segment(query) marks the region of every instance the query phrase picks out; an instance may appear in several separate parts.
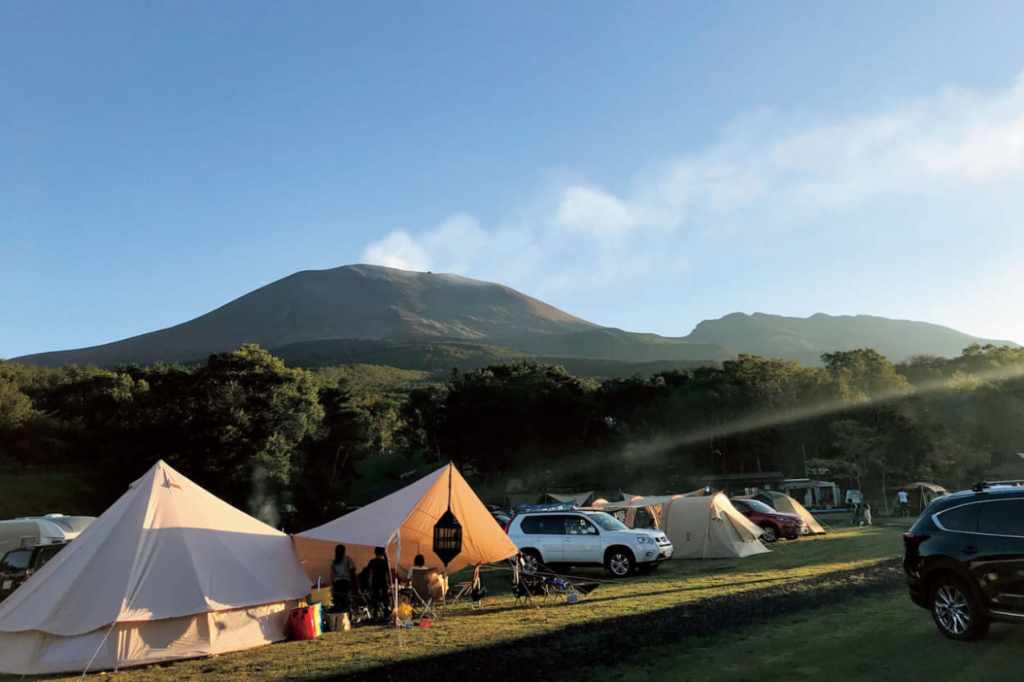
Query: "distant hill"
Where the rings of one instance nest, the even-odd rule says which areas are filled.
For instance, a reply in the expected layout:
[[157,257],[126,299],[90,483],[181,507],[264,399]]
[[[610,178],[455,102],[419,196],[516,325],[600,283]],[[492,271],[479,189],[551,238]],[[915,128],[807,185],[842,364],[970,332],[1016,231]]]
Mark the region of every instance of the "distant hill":
[[820,364],[820,355],[827,352],[866,347],[874,348],[895,363],[915,355],[926,354],[954,357],[971,344],[1017,345],[1011,342],[983,339],[935,324],[865,315],[835,316],[819,313],[807,318],[788,317],[758,313],[751,314],[734,313],[718,319],[702,321],[684,340],[691,344],[706,344],[719,346],[734,352],[797,360],[806,364]]
[[[23,356],[16,361],[51,366],[73,363],[106,366],[131,363],[186,362],[204,359],[210,353],[227,351],[249,342],[321,365],[348,361],[382,364],[385,356],[413,352],[433,353],[414,368],[421,369],[459,355],[463,350],[440,342],[458,341],[503,348],[499,355],[544,355],[620,361],[712,361],[724,357],[721,349],[687,345],[683,340],[612,330],[607,330],[505,286],[454,275],[414,272],[369,265],[353,265],[324,270],[299,272],[257,289],[204,315],[182,324],[107,344],[85,348]],[[477,358],[491,351],[473,350]]]

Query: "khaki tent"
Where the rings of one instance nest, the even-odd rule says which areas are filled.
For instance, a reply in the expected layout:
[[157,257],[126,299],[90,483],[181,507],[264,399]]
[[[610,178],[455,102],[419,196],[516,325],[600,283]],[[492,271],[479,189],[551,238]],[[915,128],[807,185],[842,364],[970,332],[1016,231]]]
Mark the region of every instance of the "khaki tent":
[[912,510],[920,512],[934,500],[949,493],[944,487],[936,484],[925,482],[912,482],[901,487],[908,492],[910,501],[910,506]]
[[335,546],[344,543],[358,568],[371,558],[374,547],[385,547],[393,564],[408,570],[417,554],[423,554],[427,566],[442,569],[444,564],[433,552],[433,527],[448,508],[450,486],[451,509],[462,526],[462,552],[448,564],[448,572],[454,572],[466,566],[496,562],[515,555],[519,551],[453,465],[447,465],[403,489],[326,524],[294,536],[296,550],[308,575],[314,580],[318,577],[328,579]]
[[287,610],[309,591],[310,585],[295,556],[288,536],[220,500],[160,461],[79,536],[0,605],[0,673],[39,674],[125,667],[246,649],[283,639]]
[[803,520],[809,534],[825,534],[826,531],[810,512],[797,500],[783,493],[776,491],[762,491],[751,497],[760,500],[771,506],[779,512],[797,515]]
[[682,496],[644,496],[634,495],[630,499],[603,505],[602,509],[611,514],[631,528],[661,528],[663,524],[663,517],[666,506],[673,498]]
[[737,511],[723,493],[717,493],[711,496],[695,497],[680,496],[672,499],[663,515],[663,529],[674,545],[673,558],[697,558],[701,559],[745,557],[770,551],[759,541],[762,530]]

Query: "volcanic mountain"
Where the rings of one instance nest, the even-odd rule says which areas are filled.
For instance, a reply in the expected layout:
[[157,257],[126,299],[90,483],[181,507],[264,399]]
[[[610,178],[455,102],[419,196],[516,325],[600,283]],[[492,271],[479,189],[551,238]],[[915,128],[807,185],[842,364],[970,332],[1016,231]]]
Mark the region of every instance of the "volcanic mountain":
[[98,346],[24,356],[17,361],[50,366],[72,363],[105,366],[133,363],[189,362],[251,342],[299,359],[312,355],[319,358],[317,363],[356,361],[370,350],[399,347],[415,352],[420,345],[441,343],[505,348],[524,353],[624,361],[717,360],[724,356],[720,348],[690,345],[679,340],[601,327],[502,285],[449,274],[407,271],[371,265],[350,265],[326,270],[302,271],[266,285],[197,318],[172,327]]
[[687,337],[665,337],[598,326],[503,285],[447,274],[407,271],[371,265],[351,265],[330,269],[298,272],[255,290],[204,315],[175,326],[99,346],[23,356],[16,361],[49,366],[73,363],[103,366],[202,361],[211,353],[233,350],[244,343],[258,343],[294,365],[309,366],[361,363],[443,371],[456,367],[464,369],[529,357],[563,364],[572,371],[598,376],[619,376],[717,362],[744,353],[797,360],[819,365],[821,353],[870,346],[896,362],[915,354],[958,355],[967,345],[991,342],[933,324],[868,316],[833,316],[818,314],[805,318],[736,313],[702,322]]

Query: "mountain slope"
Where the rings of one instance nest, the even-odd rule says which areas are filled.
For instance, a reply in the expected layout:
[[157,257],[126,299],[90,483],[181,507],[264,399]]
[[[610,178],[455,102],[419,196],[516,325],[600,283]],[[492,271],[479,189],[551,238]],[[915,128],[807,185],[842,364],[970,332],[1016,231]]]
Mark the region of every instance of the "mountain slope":
[[[420,342],[444,339],[496,344],[516,351],[531,352],[526,346],[544,347],[537,339],[592,332],[602,328],[507,287],[454,275],[413,272],[368,265],[354,265],[325,270],[299,272],[260,288],[189,322],[116,342],[87,348],[24,356],[16,360],[40,365],[89,364],[104,366],[129,363],[186,362],[201,360],[211,353],[230,350],[252,341],[270,349],[322,341],[401,340]],[[619,343],[612,356],[589,350],[581,357],[614,359],[661,360],[691,360],[718,359],[718,349],[680,349],[678,339],[673,348],[651,350],[648,335],[636,335],[635,344],[628,333],[617,331]],[[561,342],[560,352],[546,351],[546,355],[573,355],[572,343]],[[341,356],[348,355],[346,344],[340,344]]]
[[936,324],[863,315],[849,316],[835,316],[819,313],[807,318],[786,317],[777,315],[733,313],[719,319],[702,321],[685,340],[690,343],[719,345],[735,352],[798,360],[808,364],[820,364],[820,355],[827,352],[865,347],[874,348],[894,362],[902,361],[913,355],[929,354],[953,357],[972,344],[1016,345],[1011,342],[982,339]]

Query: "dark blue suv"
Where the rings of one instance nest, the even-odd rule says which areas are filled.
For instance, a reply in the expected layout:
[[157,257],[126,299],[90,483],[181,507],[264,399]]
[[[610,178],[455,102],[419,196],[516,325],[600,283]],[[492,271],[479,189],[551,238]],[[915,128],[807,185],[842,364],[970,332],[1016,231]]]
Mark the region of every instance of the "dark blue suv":
[[1024,487],[980,484],[972,490],[951,494],[931,503],[904,537],[905,552],[904,564],[912,601],[932,612],[935,623],[942,634],[955,640],[972,640],[985,636],[992,621],[1024,623]]

